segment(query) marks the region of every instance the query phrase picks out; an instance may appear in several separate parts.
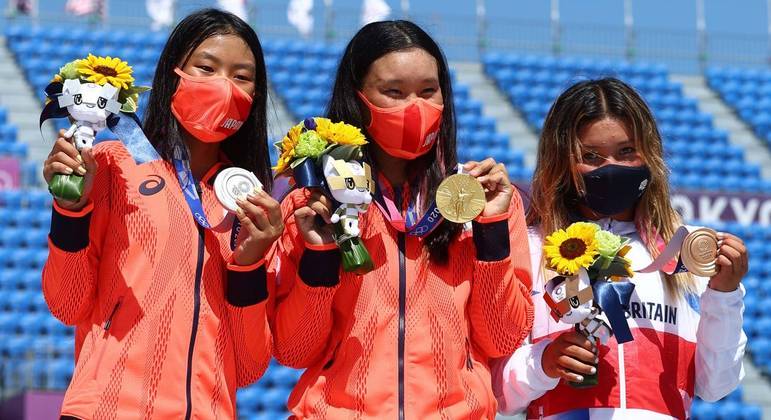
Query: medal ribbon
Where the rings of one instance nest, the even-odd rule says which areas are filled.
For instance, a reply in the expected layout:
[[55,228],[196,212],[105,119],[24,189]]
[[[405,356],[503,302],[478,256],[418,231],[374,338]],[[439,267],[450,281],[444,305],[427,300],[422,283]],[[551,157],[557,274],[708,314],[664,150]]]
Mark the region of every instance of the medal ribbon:
[[401,212],[396,205],[391,197],[395,196],[395,192],[386,179],[380,174],[378,174],[378,180],[379,188],[376,189],[376,198],[374,201],[385,217],[394,228],[411,236],[424,237],[431,233],[444,219],[441,215],[434,200],[430,205],[427,212],[421,217],[419,217],[413,201],[408,205],[406,211],[406,217],[403,217]]
[[657,257],[646,267],[633,271],[641,273],[649,273],[657,271],[661,271],[669,275],[688,271],[679,255],[682,246],[689,232],[688,227],[681,226],[675,233],[670,241]]
[[195,186],[195,181],[189,166],[189,160],[186,152],[183,147],[177,145],[174,150],[174,155],[173,162],[176,174],[184,196],[192,215],[196,222],[202,227],[209,230],[211,227],[205,214],[200,197]]

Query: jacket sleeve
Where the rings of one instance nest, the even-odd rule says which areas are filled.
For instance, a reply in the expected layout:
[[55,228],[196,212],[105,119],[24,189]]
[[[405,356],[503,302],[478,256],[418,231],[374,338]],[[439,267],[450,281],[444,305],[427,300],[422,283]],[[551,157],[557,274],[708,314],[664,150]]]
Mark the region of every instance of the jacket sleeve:
[[74,325],[86,319],[94,307],[97,285],[97,276],[105,231],[110,208],[109,195],[110,185],[110,164],[106,153],[95,153],[98,166],[89,203],[81,211],[74,212],[63,209],[54,202],[52,212],[51,226],[48,240],[49,254],[42,273],[42,290],[49,309],[54,316],[67,325]]
[[471,322],[471,332],[474,344],[490,358],[498,358],[512,354],[530,332],[533,322],[533,306],[531,298],[531,276],[529,247],[521,197],[515,190],[508,213],[503,215],[477,219],[473,224],[473,237],[476,253],[469,311]]
[[706,401],[716,401],[732,392],[739,384],[744,376],[743,361],[747,339],[742,329],[744,304],[743,304],[744,288],[741,284],[738,289],[732,292],[720,292],[707,287],[700,297],[700,305],[701,315],[697,331],[697,341],[695,367],[695,393]]
[[282,211],[285,222],[285,229],[279,241],[275,261],[276,282],[275,307],[271,316],[271,325],[274,341],[273,349],[275,358],[284,365],[296,368],[307,368],[323,357],[333,325],[333,317],[332,304],[339,282],[340,253],[336,245],[312,246],[305,243],[297,227],[293,214],[295,209],[303,206],[305,200],[303,191],[299,190],[289,195],[282,204]]
[[509,357],[494,360],[491,364],[493,390],[499,405],[498,412],[505,415],[512,415],[524,411],[531,402],[557,386],[560,379],[547,376],[544,372],[541,363],[543,353],[547,345],[551,343],[551,339],[544,339],[535,344],[526,344],[521,346]]
[[233,342],[235,356],[237,380],[237,387],[244,387],[259,379],[268,367],[271,353],[271,336],[267,318],[267,272],[264,260],[250,266],[240,266],[229,264],[227,268],[226,283],[226,293],[228,321],[228,325]]

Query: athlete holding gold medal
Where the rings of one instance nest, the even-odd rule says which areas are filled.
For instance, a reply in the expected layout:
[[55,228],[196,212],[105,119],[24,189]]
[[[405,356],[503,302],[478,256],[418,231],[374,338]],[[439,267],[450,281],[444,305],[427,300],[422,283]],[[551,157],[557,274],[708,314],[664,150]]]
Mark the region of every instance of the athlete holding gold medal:
[[397,419],[450,418],[494,419],[496,404],[490,385],[489,359],[512,353],[528,333],[531,314],[529,259],[521,198],[510,182],[504,166],[492,159],[466,163],[457,175],[453,102],[449,70],[439,47],[422,29],[408,21],[391,21],[368,24],[350,42],[342,58],[329,107],[329,119],[359,126],[371,142],[364,147],[376,186],[369,210],[359,216],[360,237],[372,257],[373,269],[361,275],[340,270],[340,254],[328,227],[320,226],[314,220],[317,214],[329,223],[333,208],[325,196],[297,189],[281,203],[287,227],[279,243],[280,270],[273,327],[275,355],[280,362],[306,370],[290,397],[288,406],[296,418],[390,418]]

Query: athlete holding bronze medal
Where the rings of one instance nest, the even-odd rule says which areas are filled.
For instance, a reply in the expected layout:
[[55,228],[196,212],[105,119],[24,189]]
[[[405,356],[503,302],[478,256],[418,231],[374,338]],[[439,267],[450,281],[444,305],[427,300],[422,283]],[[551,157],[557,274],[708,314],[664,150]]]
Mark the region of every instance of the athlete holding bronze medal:
[[332,207],[323,195],[297,190],[281,203],[287,227],[279,243],[279,278],[273,326],[275,357],[286,365],[307,369],[291,395],[288,406],[296,418],[391,418],[395,419],[450,418],[494,419],[496,406],[490,385],[489,359],[511,354],[528,332],[531,312],[529,264],[521,198],[511,184],[504,166],[491,159],[464,164],[462,176],[457,173],[453,100],[448,66],[437,44],[419,27],[408,21],[386,21],[367,25],[352,38],[341,60],[327,117],[360,127],[370,142],[363,147],[376,184],[370,209],[359,216],[360,237],[372,257],[373,269],[361,275],[340,270],[340,254],[328,229],[313,222],[317,213],[329,223]]
[[[749,265],[746,249],[740,238],[708,229],[683,226],[679,215],[672,209],[661,140],[651,111],[634,89],[615,78],[583,81],[567,89],[554,103],[544,123],[533,181],[531,207],[528,213],[535,294],[549,294],[549,277],[541,250],[545,235],[578,222],[590,222],[615,235],[629,239],[624,257],[632,263],[627,276],[615,276],[611,284],[633,291],[621,306],[621,320],[627,322],[632,340],[609,337],[606,344],[597,344],[574,330],[573,325],[553,320],[545,298],[534,298],[535,317],[529,343],[498,363],[494,381],[503,414],[527,410],[527,418],[638,419],[687,418],[695,395],[711,402],[726,396],[739,384],[743,375],[742,360],[747,339],[742,330],[743,289],[739,284]],[[552,244],[557,251],[549,262],[572,263],[588,254],[587,250],[570,247],[571,237]],[[598,373],[596,386],[577,388],[567,384]]]

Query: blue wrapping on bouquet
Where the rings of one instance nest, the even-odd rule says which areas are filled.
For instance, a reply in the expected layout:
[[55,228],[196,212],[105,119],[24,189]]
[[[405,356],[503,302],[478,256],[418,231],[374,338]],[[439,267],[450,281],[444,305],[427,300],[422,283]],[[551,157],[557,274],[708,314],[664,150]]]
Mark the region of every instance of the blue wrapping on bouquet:
[[606,315],[611,325],[611,327],[618,343],[624,343],[634,340],[626,318],[625,311],[628,310],[631,297],[635,287],[634,283],[624,282],[611,282],[599,280],[592,283],[592,285],[595,303]]

